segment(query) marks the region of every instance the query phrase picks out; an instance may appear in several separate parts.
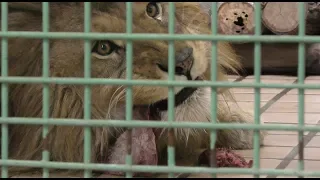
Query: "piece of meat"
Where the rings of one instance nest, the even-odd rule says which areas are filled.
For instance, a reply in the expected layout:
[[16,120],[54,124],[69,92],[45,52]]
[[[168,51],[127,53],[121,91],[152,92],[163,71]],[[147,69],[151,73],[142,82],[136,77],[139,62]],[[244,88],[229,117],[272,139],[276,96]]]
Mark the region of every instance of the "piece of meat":
[[229,149],[221,148],[223,149],[217,149],[216,160],[217,158],[217,166],[220,167],[234,167],[247,168],[251,168],[253,163],[253,161],[251,160],[248,162],[241,156],[233,151]]
[[[132,165],[157,165],[158,161],[156,146],[155,137],[154,133],[152,128],[133,128],[132,131]],[[127,152],[126,153],[127,145],[128,131],[125,131],[116,141],[114,147],[110,150],[108,158],[107,163],[114,164],[125,164],[125,160]],[[124,175],[126,172],[119,172],[111,171],[106,174],[117,175]],[[147,173],[141,173],[133,172],[133,176],[151,176]]]
[[[252,159],[248,162],[241,156],[230,149],[222,148],[217,148],[216,151],[216,162],[217,167],[232,167],[247,168],[251,168],[253,163]],[[200,155],[199,159],[199,163],[205,165],[209,166],[210,152],[210,150],[206,150]]]

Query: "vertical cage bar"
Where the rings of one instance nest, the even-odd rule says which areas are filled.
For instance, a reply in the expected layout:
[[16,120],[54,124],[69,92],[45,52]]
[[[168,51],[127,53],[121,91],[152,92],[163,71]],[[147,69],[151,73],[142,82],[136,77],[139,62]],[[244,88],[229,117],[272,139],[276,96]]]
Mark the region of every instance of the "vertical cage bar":
[[[298,64],[299,62],[298,69],[298,83],[300,84],[304,84],[305,74],[305,45],[303,42],[299,42],[298,49]],[[303,90],[302,88],[298,90],[298,104],[299,102],[298,109],[298,120],[299,118],[298,126],[302,127],[304,124],[304,102],[305,104],[304,97],[304,88]],[[298,135],[299,149],[299,150],[298,170],[303,172],[304,168],[304,141],[303,136],[304,132],[303,131],[299,131]],[[305,36],[305,2],[299,2],[299,34],[297,34],[301,37]],[[304,176],[300,176],[298,177],[302,178]]]
[[[45,38],[44,40],[43,38],[43,63],[42,74],[43,78],[48,78],[49,76],[49,39]],[[43,84],[43,105],[42,111],[44,120],[48,121],[49,117],[49,100],[50,102],[49,95],[49,84]],[[49,20],[50,22],[49,15],[49,3],[47,2],[42,2],[42,26],[44,34],[49,32]],[[43,144],[42,161],[45,163],[49,161],[49,151],[47,146],[48,144],[47,140],[47,136],[49,129],[48,125],[44,125],[43,128],[43,132],[42,136],[43,140]],[[43,168],[43,178],[49,178],[49,169],[47,168]]]
[[[88,80],[91,76],[91,41],[89,40],[85,40],[84,45],[84,78]],[[91,159],[91,128],[89,127],[84,127],[84,162],[85,164],[90,163]],[[89,85],[85,85],[84,94],[84,119],[86,120],[90,120],[91,116],[91,86]],[[84,2],[84,32],[86,33],[90,33],[91,29],[91,2]],[[92,170],[85,170],[84,173],[84,177],[87,178],[91,178],[92,174]]]
[[[212,41],[211,63],[211,81],[216,81],[217,79],[217,60],[218,56],[217,51],[217,43],[216,41]],[[210,166],[215,168],[217,167],[216,156],[216,150],[215,145],[217,137],[217,133],[215,129],[211,131],[210,146],[211,151],[210,158]],[[213,124],[217,123],[217,119],[216,121],[217,115],[217,90],[214,86],[211,89],[211,121]],[[213,36],[217,35],[217,2],[212,2],[211,13],[211,26],[212,34]],[[212,178],[216,178],[216,174],[212,174]]]
[[[126,43],[126,80],[128,81],[132,80],[132,67],[133,59],[132,61],[133,51],[133,45],[131,40],[127,40]],[[126,89],[126,121],[130,122],[131,120],[132,122],[132,111],[133,107],[132,98],[132,86],[127,86]],[[126,2],[126,33],[131,35],[132,31],[132,2]],[[132,166],[132,154],[131,156],[132,148],[131,150],[132,142],[132,132],[131,128],[128,128],[128,135],[127,150],[126,163],[128,166]],[[126,172],[126,177],[128,178],[132,178],[132,172]]]
[[[172,128],[168,128],[168,165],[170,168],[174,168],[175,164],[175,150],[174,143],[175,145],[174,138],[174,129]],[[169,80],[175,80],[175,58],[174,60],[175,54],[175,50],[174,41],[170,40],[169,42],[168,57],[168,68]],[[174,106],[175,98],[174,87],[169,86],[171,87],[168,87],[168,120],[169,122],[173,122],[175,117],[174,110],[175,112]],[[175,6],[174,2],[169,2],[169,25],[168,29],[170,35],[175,33],[175,25],[174,27],[175,21]],[[169,173],[167,177],[172,178],[174,177],[174,173]]]
[[[255,42],[254,49],[254,69],[255,83],[260,83],[261,65],[261,42]],[[257,171],[258,171],[260,167],[260,131],[258,130],[254,130],[254,137],[253,141],[254,149],[254,162],[253,166],[256,172]],[[257,37],[261,35],[261,6],[260,2],[256,2],[254,3],[255,7],[255,35],[253,36]],[[255,88],[254,112],[254,123],[259,125],[260,123],[260,88]],[[259,178],[260,174],[255,174],[254,176],[255,178]]]
[[[8,38],[6,38],[2,37],[1,44],[1,74],[2,78],[8,76]],[[8,159],[8,124],[3,123],[1,131],[2,131],[1,138],[1,159],[5,161],[6,160]],[[2,83],[1,88],[1,112],[2,118],[7,118],[8,116],[8,83]],[[2,33],[6,33],[8,30],[8,3],[6,2],[1,2],[1,29]],[[4,165],[2,165],[2,178],[8,178],[8,167]]]

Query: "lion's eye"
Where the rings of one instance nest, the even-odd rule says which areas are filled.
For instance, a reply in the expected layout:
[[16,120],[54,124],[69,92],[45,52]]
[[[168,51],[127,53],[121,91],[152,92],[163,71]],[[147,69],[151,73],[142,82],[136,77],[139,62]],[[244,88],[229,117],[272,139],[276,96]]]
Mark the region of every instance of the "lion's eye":
[[161,5],[155,2],[151,2],[149,3],[148,3],[146,7],[146,11],[147,15],[153,18],[159,18],[159,15],[160,17],[162,12]]
[[110,41],[98,41],[94,47],[92,51],[92,52],[97,54],[101,56],[107,56],[111,54],[113,52],[118,48],[118,46]]

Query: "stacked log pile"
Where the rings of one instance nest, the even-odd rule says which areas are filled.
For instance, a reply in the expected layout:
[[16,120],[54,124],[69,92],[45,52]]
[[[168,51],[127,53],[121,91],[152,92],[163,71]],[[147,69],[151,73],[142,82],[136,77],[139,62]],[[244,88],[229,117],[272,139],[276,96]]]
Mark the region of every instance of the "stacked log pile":
[[[297,35],[299,27],[299,2],[262,2],[261,5],[261,31],[262,35]],[[218,19],[218,33],[222,34],[239,35],[253,35],[255,27],[255,7],[253,2],[219,2],[217,15]],[[262,74],[279,75],[297,75],[298,57],[298,47],[297,43],[262,43],[261,56]],[[311,36],[320,35],[320,2],[305,2],[305,34]],[[306,44],[306,75],[320,75],[320,41],[319,44]],[[242,58],[243,65],[246,69],[245,75],[249,75],[253,74],[254,58],[253,54],[254,50],[254,43],[234,43],[233,45],[238,53]],[[202,2],[201,5],[211,14],[210,8],[212,3],[210,2]]]

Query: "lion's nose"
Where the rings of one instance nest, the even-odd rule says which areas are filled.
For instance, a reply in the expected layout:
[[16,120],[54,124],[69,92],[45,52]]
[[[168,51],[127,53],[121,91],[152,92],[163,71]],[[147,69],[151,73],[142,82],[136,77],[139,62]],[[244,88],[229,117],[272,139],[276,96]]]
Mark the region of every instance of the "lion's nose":
[[[182,49],[178,52],[176,52],[175,59],[175,74],[178,75],[183,75],[187,76],[187,78],[191,80],[191,76],[190,73],[193,63],[194,59],[193,54],[193,49],[188,47]],[[168,68],[161,65],[158,66],[164,71],[168,72]]]
[[176,54],[175,59],[176,63],[175,72],[177,75],[184,75],[188,76],[190,73],[191,68],[194,60],[193,55],[193,49],[191,48],[185,48],[180,51],[180,52]]

